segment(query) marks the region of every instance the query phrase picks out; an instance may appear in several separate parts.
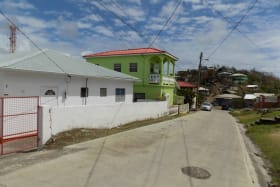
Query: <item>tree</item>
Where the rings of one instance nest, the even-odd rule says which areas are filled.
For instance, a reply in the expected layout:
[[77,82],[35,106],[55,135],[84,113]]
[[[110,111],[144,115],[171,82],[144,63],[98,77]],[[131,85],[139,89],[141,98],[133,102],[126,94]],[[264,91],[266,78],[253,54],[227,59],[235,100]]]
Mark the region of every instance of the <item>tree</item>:
[[185,96],[184,103],[189,103],[191,107],[193,103],[193,98],[195,97],[195,93],[191,90],[193,89],[179,89],[181,90],[177,90],[177,95],[182,96],[184,96],[184,98]]

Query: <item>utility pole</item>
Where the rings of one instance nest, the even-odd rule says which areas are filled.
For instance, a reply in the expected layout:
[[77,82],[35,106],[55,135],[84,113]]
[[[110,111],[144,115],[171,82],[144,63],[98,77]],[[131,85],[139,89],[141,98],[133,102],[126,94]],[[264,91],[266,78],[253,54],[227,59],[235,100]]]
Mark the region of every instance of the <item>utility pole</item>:
[[199,90],[201,78],[201,65],[203,57],[203,52],[201,52],[200,55],[199,60],[198,73],[198,77],[197,92],[196,107],[197,111],[198,110],[199,102],[198,104],[199,94]]
[[9,37],[10,43],[10,53],[14,53],[16,49],[16,33],[17,27],[15,25],[11,25],[9,26],[10,32],[10,39]]
[[201,52],[200,55],[200,57],[198,69],[198,88],[200,86],[201,78],[201,65],[203,57],[203,52]]

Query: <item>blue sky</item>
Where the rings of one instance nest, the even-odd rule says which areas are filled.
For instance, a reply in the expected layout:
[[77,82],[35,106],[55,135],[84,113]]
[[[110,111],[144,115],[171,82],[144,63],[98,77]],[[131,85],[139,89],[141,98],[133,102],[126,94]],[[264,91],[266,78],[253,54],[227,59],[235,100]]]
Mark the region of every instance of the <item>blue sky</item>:
[[[203,61],[205,66],[222,65],[233,66],[237,68],[250,69],[254,68],[258,70],[271,73],[280,76],[280,0],[274,0],[249,0],[133,0],[58,0],[0,0],[0,9],[27,35],[40,47],[58,50],[76,56],[90,52],[97,52],[109,50],[145,47],[154,47],[166,50],[179,58],[177,70],[183,70],[189,68],[197,68],[200,52],[203,51],[205,59],[209,57],[209,61]],[[8,53],[9,45],[9,37],[8,22],[0,14],[0,53]],[[26,51],[34,48],[31,42],[18,32],[17,37],[17,51]]]

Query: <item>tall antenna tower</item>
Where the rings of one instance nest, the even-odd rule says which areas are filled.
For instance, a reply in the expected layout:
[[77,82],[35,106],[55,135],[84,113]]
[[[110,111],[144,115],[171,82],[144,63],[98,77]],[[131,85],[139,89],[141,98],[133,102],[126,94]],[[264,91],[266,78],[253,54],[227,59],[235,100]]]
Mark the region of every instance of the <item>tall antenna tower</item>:
[[15,25],[11,25],[9,26],[10,32],[10,39],[9,37],[10,43],[10,53],[14,53],[16,49],[16,33],[17,27]]

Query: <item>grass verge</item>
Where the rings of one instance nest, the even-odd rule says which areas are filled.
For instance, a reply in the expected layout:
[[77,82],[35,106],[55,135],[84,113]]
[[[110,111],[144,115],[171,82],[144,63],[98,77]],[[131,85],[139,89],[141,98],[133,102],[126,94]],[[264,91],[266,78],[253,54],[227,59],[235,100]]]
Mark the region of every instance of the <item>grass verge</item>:
[[114,128],[108,129],[96,129],[84,128],[74,129],[67,131],[62,132],[55,135],[48,141],[44,147],[44,148],[49,149],[60,149],[64,147],[65,146],[74,144],[99,138],[118,133],[145,126],[165,121],[170,120],[186,115],[186,114],[183,115],[167,116],[155,119],[150,119],[141,121],[137,121],[119,126]]
[[270,118],[280,115],[279,111],[271,112],[268,113],[264,115],[258,114],[257,112],[253,111],[235,111],[231,114],[236,117],[240,120],[240,123],[245,124],[247,129],[246,133],[251,140],[260,148],[263,154],[263,159],[268,160],[270,164],[269,163],[270,174],[272,178],[273,183],[280,185],[280,124],[272,125],[262,125],[264,124],[256,125],[249,125],[251,124],[255,121],[262,117]]

